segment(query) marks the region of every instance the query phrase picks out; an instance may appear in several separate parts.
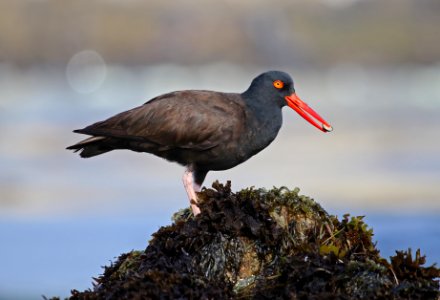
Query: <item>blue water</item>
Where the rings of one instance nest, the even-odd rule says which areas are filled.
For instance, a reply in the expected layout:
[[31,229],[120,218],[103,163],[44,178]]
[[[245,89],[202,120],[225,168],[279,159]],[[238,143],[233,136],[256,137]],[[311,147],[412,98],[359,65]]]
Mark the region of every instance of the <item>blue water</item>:
[[[102,266],[108,265],[120,254],[135,249],[145,249],[151,234],[157,230],[161,225],[166,225],[170,223],[167,218],[138,218],[126,219],[101,217],[100,219],[92,218],[62,219],[35,221],[0,220],[0,299],[41,299],[41,295],[67,297],[72,289],[84,290],[91,287],[92,278],[102,273]],[[421,248],[423,254],[427,255],[428,263],[440,262],[440,215],[395,215],[391,216],[374,214],[366,217],[367,223],[374,228],[376,241],[383,257],[387,258],[397,250]]]

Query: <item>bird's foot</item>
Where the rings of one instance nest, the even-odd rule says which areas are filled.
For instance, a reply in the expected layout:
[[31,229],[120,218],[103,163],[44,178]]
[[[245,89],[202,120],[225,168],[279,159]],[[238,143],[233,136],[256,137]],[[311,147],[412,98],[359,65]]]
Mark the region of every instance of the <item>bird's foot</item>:
[[196,216],[201,213],[201,211],[197,204],[197,201],[193,199],[192,198],[190,202],[191,204],[191,208],[194,216]]

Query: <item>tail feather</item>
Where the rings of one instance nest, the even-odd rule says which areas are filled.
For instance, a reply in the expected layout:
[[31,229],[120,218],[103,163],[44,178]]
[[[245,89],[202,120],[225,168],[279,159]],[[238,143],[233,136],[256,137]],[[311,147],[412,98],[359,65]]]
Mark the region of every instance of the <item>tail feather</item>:
[[107,143],[108,138],[100,136],[94,136],[81,141],[77,143],[66,148],[66,149],[71,150],[75,152],[82,151],[78,154],[84,158],[88,158],[108,152],[114,149],[113,147],[109,146],[109,143]]

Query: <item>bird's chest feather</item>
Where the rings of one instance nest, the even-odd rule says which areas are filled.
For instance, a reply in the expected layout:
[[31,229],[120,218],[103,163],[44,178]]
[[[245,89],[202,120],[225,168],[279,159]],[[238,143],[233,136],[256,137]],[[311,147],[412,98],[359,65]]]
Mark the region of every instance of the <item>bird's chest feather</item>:
[[275,124],[267,124],[268,127],[271,127],[272,130],[268,130],[268,128],[263,125],[263,126],[254,129],[248,133],[247,142],[242,144],[240,155],[247,159],[261,151],[269,145],[276,137],[281,126],[272,126]]
[[246,136],[243,140],[242,145],[244,152],[255,154],[267,147],[276,137],[281,127],[282,123],[282,115],[280,110],[275,110],[266,114],[258,115],[252,115],[248,117],[248,127]]

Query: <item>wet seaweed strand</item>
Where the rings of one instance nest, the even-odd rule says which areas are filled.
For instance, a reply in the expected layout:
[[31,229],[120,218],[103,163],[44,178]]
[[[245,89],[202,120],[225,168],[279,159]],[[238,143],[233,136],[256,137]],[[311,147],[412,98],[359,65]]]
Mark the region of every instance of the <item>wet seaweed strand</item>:
[[373,239],[373,230],[367,226],[362,217],[343,216],[341,220],[329,214],[311,198],[299,194],[299,189],[275,188],[271,190],[248,188],[233,194],[230,182],[225,185],[215,182],[211,189],[204,189],[200,194],[200,206],[203,213],[194,218],[188,208],[173,215],[174,224],[157,230],[145,251],[136,251],[121,255],[115,263],[105,269],[103,275],[97,278],[93,289],[82,292],[73,289],[71,299],[436,299],[440,296],[438,279],[440,271],[436,266],[424,267],[425,259],[418,249],[414,258],[411,251],[399,251],[388,261],[380,256]]

